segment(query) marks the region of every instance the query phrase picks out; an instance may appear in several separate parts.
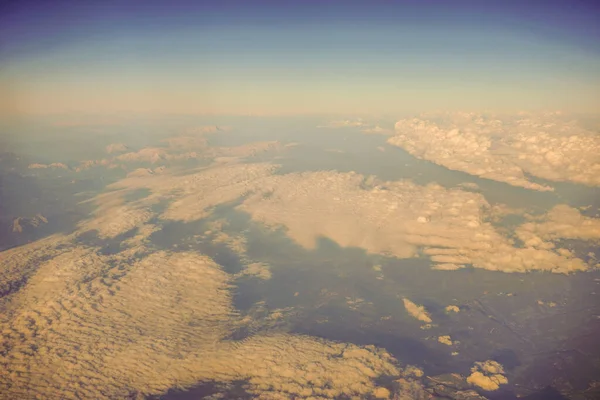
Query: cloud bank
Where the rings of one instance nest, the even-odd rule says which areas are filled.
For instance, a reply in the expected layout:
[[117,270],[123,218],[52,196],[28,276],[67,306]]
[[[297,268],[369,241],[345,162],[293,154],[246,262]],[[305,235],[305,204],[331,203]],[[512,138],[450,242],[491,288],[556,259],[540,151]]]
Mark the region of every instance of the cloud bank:
[[554,190],[550,186],[532,182],[529,175],[551,181],[563,181],[595,186],[600,185],[600,136],[579,126],[574,122],[566,122],[554,115],[522,116],[511,119],[497,119],[470,113],[458,113],[451,115],[442,122],[416,118],[400,120],[395,124],[396,135],[388,139],[388,143],[402,148],[415,156],[454,170],[462,171],[477,176],[535,190],[543,191]]
[[[557,247],[554,243],[543,239],[539,242],[531,241],[521,248],[512,239],[505,236],[487,220],[492,209],[482,195],[458,189],[447,189],[435,184],[420,186],[408,181],[378,182],[355,173],[339,173],[330,171],[268,176],[262,180],[260,186],[237,208],[250,214],[254,220],[273,227],[283,227],[288,236],[304,247],[310,249],[315,248],[319,237],[326,237],[345,247],[359,247],[376,254],[392,255],[401,258],[410,258],[422,254],[428,256],[438,269],[451,270],[469,265],[490,270],[508,272],[522,272],[538,270],[562,273],[585,270],[595,266]],[[556,232],[554,239],[562,238],[560,230]],[[588,237],[597,234],[593,227]],[[596,226],[597,220],[590,220],[591,226]],[[526,224],[521,230],[525,232],[530,227]]]
[[[11,398],[115,398],[162,393],[174,386],[186,387],[207,380],[225,381],[244,380],[247,391],[261,398],[330,398],[340,396],[366,396],[383,392],[373,380],[381,375],[399,376],[401,372],[395,360],[386,352],[371,346],[362,347],[303,336],[285,334],[257,335],[238,342],[226,340],[234,329],[244,323],[232,306],[231,277],[209,258],[193,252],[173,253],[161,251],[137,255],[127,252],[109,256],[99,254],[96,248],[63,243],[66,247],[62,253],[43,253],[48,259],[40,263],[35,274],[14,296],[0,320],[3,335],[0,347],[0,365],[5,373],[0,374],[0,389]],[[30,259],[2,258],[2,271],[10,263]]]

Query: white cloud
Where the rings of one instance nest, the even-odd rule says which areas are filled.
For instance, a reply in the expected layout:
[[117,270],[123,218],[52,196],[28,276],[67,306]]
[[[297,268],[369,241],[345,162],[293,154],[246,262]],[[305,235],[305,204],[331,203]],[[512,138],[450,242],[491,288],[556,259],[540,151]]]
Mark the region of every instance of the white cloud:
[[381,392],[373,380],[382,375],[401,376],[402,372],[393,357],[383,350],[370,346],[363,347],[304,336],[287,334],[255,335],[239,342],[225,339],[237,328],[246,323],[232,306],[231,277],[209,258],[192,252],[172,253],[161,251],[150,254],[124,252],[110,256],[98,254],[97,249],[79,246],[60,240],[67,248],[58,253],[53,250],[53,242],[34,243],[20,248],[19,255],[28,250],[36,252],[46,249],[41,255],[50,259],[38,262],[31,258],[1,257],[0,271],[6,271],[7,263],[20,262],[37,264],[37,271],[14,297],[0,323],[3,334],[0,356],[4,374],[0,374],[0,390],[11,398],[124,398],[136,392],[140,395],[159,394],[174,386],[184,387],[208,380],[225,382],[246,380],[245,390],[260,398],[362,397]]
[[[172,175],[168,171],[136,173],[110,186],[111,192],[93,199],[98,206],[93,217],[80,224],[80,232],[96,228],[101,237],[113,237],[145,224],[153,217],[172,220],[191,221],[206,217],[214,206],[249,195],[238,208],[249,213],[253,219],[271,226],[285,226],[288,235],[306,248],[314,248],[319,237],[325,236],[345,247],[361,247],[372,253],[393,255],[400,258],[408,258],[423,254],[429,256],[436,269],[453,270],[469,266],[507,272],[521,272],[533,270],[568,272],[587,269],[591,266],[565,249],[557,248],[553,242],[565,238],[592,240],[600,238],[599,220],[581,216],[577,210],[561,205],[540,219],[526,223],[516,229],[517,237],[525,243],[524,247],[517,247],[489,222],[498,212],[497,207],[492,209],[481,194],[459,189],[446,189],[438,185],[419,186],[409,181],[377,182],[354,173],[316,172],[298,174],[272,175],[277,167],[271,164],[241,164],[229,163],[205,168],[188,175]],[[125,203],[123,195],[137,189],[149,190],[150,194],[142,199]],[[160,214],[153,213],[150,208],[159,201],[169,201],[167,208]]]
[[474,366],[471,370],[471,375],[467,378],[467,382],[475,386],[478,386],[483,389],[489,391],[493,391],[499,389],[499,385],[508,383],[508,381],[504,374],[503,366],[496,361],[488,360],[484,362],[476,362]]
[[129,149],[125,144],[121,143],[113,143],[106,146],[106,152],[109,154],[116,153],[120,153],[127,152]]
[[154,214],[149,210],[152,203],[140,201],[125,202],[123,196],[127,193],[123,191],[104,193],[91,200],[97,207],[93,213],[91,218],[83,221],[78,224],[78,228],[80,233],[92,230],[96,230],[99,238],[113,238],[130,230],[143,225],[152,218]]
[[438,336],[438,342],[446,345],[451,346],[454,344],[450,336],[448,335]]
[[516,231],[517,236],[527,244],[540,245],[547,241],[563,239],[596,240],[600,240],[600,219],[596,218],[585,217],[576,209],[563,204],[556,206],[547,213],[535,219],[531,222],[525,223],[519,226]]
[[390,129],[383,128],[378,125],[374,126],[376,127],[371,127],[363,129],[362,128],[362,133],[371,134],[394,135],[394,131]]
[[240,210],[248,212],[254,220],[273,227],[284,227],[288,236],[306,248],[315,248],[318,237],[327,237],[344,247],[360,247],[372,253],[393,255],[400,258],[416,257],[420,252],[430,257],[436,268],[450,270],[470,265],[479,268],[508,272],[521,272],[540,270],[563,273],[584,270],[592,267],[581,259],[546,246],[532,245],[520,248],[510,238],[506,237],[487,220],[492,209],[481,194],[457,189],[447,189],[435,184],[420,186],[408,181],[384,182],[370,186],[361,175],[354,173],[339,173],[330,171],[268,176],[262,180],[260,186],[239,206]]
[[446,312],[460,312],[460,308],[457,306],[453,305],[449,305],[445,307]]
[[269,265],[261,262],[255,262],[247,265],[237,276],[252,276],[256,277],[260,279],[267,280],[271,279],[272,276]]
[[31,169],[45,169],[49,168],[58,169],[69,169],[68,166],[62,163],[41,164],[39,163],[31,163],[33,164],[29,164],[28,168]]
[[388,139],[388,143],[403,148],[415,156],[449,168],[485,178],[540,191],[553,190],[550,186],[531,182],[527,175],[533,176],[552,181],[566,181],[594,186],[600,185],[600,163],[597,158],[600,153],[600,136],[582,128],[573,122],[565,122],[553,115],[530,116],[515,120],[486,118],[475,114],[454,114],[442,123],[436,123],[429,120],[417,119],[407,119],[398,121],[395,126],[396,135]]
[[403,302],[406,309],[409,314],[420,321],[431,324],[432,320],[429,314],[423,306],[418,305],[406,298],[403,298]]

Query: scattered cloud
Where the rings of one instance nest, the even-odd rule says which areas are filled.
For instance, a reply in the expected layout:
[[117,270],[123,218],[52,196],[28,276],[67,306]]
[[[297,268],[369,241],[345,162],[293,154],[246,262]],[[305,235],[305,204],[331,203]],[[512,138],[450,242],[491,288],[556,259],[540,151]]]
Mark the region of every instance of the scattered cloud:
[[9,299],[10,295],[18,290],[23,281],[36,271],[38,264],[44,259],[48,257],[52,257],[66,251],[62,245],[69,242],[70,238],[64,235],[53,235],[23,246],[16,247],[0,252],[0,292],[2,295],[0,298],[0,304]]
[[516,234],[521,240],[527,244],[535,246],[545,246],[551,248],[555,246],[547,241],[566,239],[592,240],[596,241],[600,240],[600,219],[583,216],[579,210],[563,204],[555,206],[547,213],[534,219],[534,221],[525,223],[519,226],[516,230]]
[[457,306],[453,305],[449,305],[445,307],[446,312],[460,312],[460,308]]
[[33,163],[28,166],[29,169],[45,169],[49,168],[60,169],[68,169],[68,166],[62,163],[41,164],[39,163]]
[[471,375],[467,378],[467,382],[488,391],[493,391],[499,389],[499,385],[508,383],[508,381],[504,374],[503,366],[496,361],[489,360],[482,362],[476,362],[474,366],[471,370]]
[[389,398],[391,394],[389,390],[383,387],[378,387],[374,389],[373,394],[375,398],[380,399],[387,399]]
[[446,345],[451,346],[454,344],[450,336],[448,335],[438,336],[438,342]]
[[106,151],[108,154],[117,153],[123,153],[128,151],[130,149],[125,144],[121,143],[113,143],[106,146]]
[[432,323],[432,320],[429,314],[423,306],[418,305],[406,298],[403,298],[403,302],[406,309],[409,314],[418,320],[427,323]]
[[270,270],[270,266],[268,264],[260,262],[256,262],[247,265],[237,276],[252,276],[256,277],[260,279],[267,280],[271,279],[272,275]]

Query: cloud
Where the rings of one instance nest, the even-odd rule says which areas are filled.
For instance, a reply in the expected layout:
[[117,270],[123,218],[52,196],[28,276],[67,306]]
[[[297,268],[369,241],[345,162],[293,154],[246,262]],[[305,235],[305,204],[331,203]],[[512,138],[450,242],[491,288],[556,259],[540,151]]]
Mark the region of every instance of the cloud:
[[403,302],[406,309],[409,314],[420,321],[431,324],[432,320],[429,314],[423,306],[419,306],[408,299],[403,297]]
[[460,308],[457,306],[453,305],[449,305],[445,307],[446,312],[460,312]]
[[383,128],[378,125],[374,126],[376,127],[373,127],[362,129],[362,132],[368,134],[376,134],[389,135],[393,135],[394,131],[390,129]]
[[115,161],[128,162],[146,162],[154,164],[158,162],[164,161],[169,159],[173,157],[168,151],[167,149],[161,148],[144,148],[136,152],[129,152],[115,157]]
[[[564,205],[557,205],[544,215],[537,217],[534,221],[522,224],[516,230],[516,234],[524,243],[538,246],[543,244],[546,241],[565,239],[594,240],[600,240],[600,219],[596,218],[584,217],[578,209]],[[546,246],[554,247],[549,242]]]
[[474,267],[506,272],[521,272],[540,270],[562,273],[585,270],[592,267],[586,262],[552,246],[531,244],[520,248],[487,220],[493,210],[481,194],[458,189],[447,189],[435,184],[420,186],[408,181],[381,182],[355,173],[339,173],[332,171],[266,176],[238,208],[250,214],[254,220],[275,228],[282,227],[288,236],[307,249],[316,248],[318,237],[326,237],[345,247],[359,247],[375,254],[391,255],[401,258],[411,258],[421,254],[429,256],[436,269],[452,270],[470,265]]
[[476,362],[474,366],[471,370],[471,375],[467,378],[467,382],[474,386],[478,386],[483,389],[489,391],[493,391],[499,389],[499,385],[508,383],[508,381],[504,374],[503,366],[496,361],[488,360],[484,362]]
[[[55,236],[0,253],[0,292],[9,294],[2,298],[0,363],[8,373],[0,375],[0,390],[14,398],[115,398],[162,393],[173,386],[186,387],[202,381],[246,381],[245,390],[258,397],[306,398],[311,397],[425,396],[417,371],[401,370],[396,360],[382,349],[328,341],[303,335],[258,332],[240,341],[231,340],[232,333],[251,324],[261,325],[232,306],[233,279],[249,274],[268,280],[270,268],[247,258],[245,237],[224,232],[224,222],[216,220],[202,236],[237,251],[246,267],[240,275],[229,275],[209,257],[193,252],[156,251],[146,244],[149,236],[159,228],[155,220],[194,221],[211,215],[213,207],[243,198],[238,208],[268,226],[284,228],[288,236],[307,248],[314,248],[319,237],[328,237],[343,246],[356,246],[371,252],[405,258],[426,255],[437,265],[465,265],[507,272],[538,270],[565,272],[590,268],[584,261],[555,247],[562,238],[595,240],[598,220],[582,216],[579,211],[562,205],[521,225],[516,232],[522,239],[540,238],[519,248],[487,221],[492,209],[481,194],[437,185],[420,186],[408,181],[383,182],[354,173],[314,172],[275,175],[278,166],[266,163],[214,165],[178,174],[163,168],[133,172],[90,202],[97,208],[73,235]],[[76,244],[77,234],[96,229],[100,237],[111,238],[135,229],[135,235],[123,242],[120,254],[105,255],[96,248]],[[491,391],[507,381],[501,366],[489,361],[475,364],[468,382]],[[421,322],[432,323],[426,308],[403,298],[406,310]],[[144,198],[126,202],[127,195],[142,188],[150,193]],[[387,387],[379,386],[377,378],[384,375],[399,378]],[[286,310],[275,310],[264,326],[285,317]],[[153,208],[159,201],[167,206],[162,212]],[[252,146],[234,150],[250,155]],[[258,151],[272,145],[261,144]]]
[[51,257],[66,251],[61,245],[69,241],[70,237],[63,235],[52,235],[45,238],[26,245],[13,248],[0,252],[0,295],[0,303],[8,299],[10,294],[18,291],[23,282],[37,269],[37,266],[44,258]]
[[383,387],[377,387],[373,392],[373,396],[378,399],[387,399],[389,398],[391,394],[389,390]]
[[[251,164],[226,163],[214,165],[186,175],[174,175],[163,169],[133,173],[108,188],[114,191],[92,199],[98,206],[92,218],[80,223],[79,232],[96,229],[103,238],[113,237],[145,224],[153,217],[187,222],[206,217],[213,207],[248,195],[238,208],[249,213],[253,219],[271,226],[285,226],[288,235],[306,248],[314,248],[319,237],[325,236],[345,247],[360,247],[377,254],[390,254],[400,258],[409,258],[422,254],[430,257],[436,269],[453,270],[469,266],[507,272],[523,272],[533,270],[544,270],[563,273],[589,269],[591,265],[556,245],[561,239],[595,240],[600,238],[598,219],[583,217],[578,210],[560,205],[544,216],[516,228],[516,236],[526,244],[518,248],[511,238],[506,237],[489,222],[498,210],[490,207],[481,194],[459,189],[446,189],[438,185],[419,186],[409,181],[379,182],[354,173],[314,172],[299,174],[273,175],[277,167],[269,163]],[[143,199],[125,202],[125,194],[141,189],[151,192]],[[159,214],[150,211],[155,204],[166,201],[169,205]],[[399,225],[393,221],[405,221]]]
[[31,169],[45,169],[49,168],[58,169],[69,169],[68,166],[62,163],[41,164],[39,163],[31,163],[33,164],[29,164],[28,168]]
[[331,121],[327,123],[324,125],[318,125],[317,128],[334,128],[357,127],[362,127],[367,125],[361,118],[354,120],[337,120]]
[[128,151],[129,149],[125,144],[121,143],[113,143],[106,146],[106,151],[108,154],[117,153],[123,153]]
[[97,231],[99,237],[104,239],[109,238],[113,238],[143,225],[153,217],[150,207],[153,203],[149,201],[135,201],[125,202],[125,191],[117,191],[99,195],[91,200],[97,207],[90,218],[83,221],[78,224],[78,232],[81,233],[93,230]]
[[272,276],[269,265],[264,263],[259,262],[255,262],[247,265],[239,274],[238,276],[254,276],[260,279],[267,280],[271,279]]
[[593,186],[600,186],[600,166],[597,156],[600,152],[600,137],[592,132],[585,130],[573,122],[566,122],[554,115],[546,115],[522,117],[515,119],[495,119],[473,114],[454,114],[441,123],[420,119],[407,119],[398,121],[395,125],[396,135],[388,139],[388,143],[403,148],[414,156],[427,160],[454,170],[462,171],[477,176],[535,190],[546,191],[553,189],[549,186],[532,182],[528,175],[551,181],[565,181]]
[[87,169],[95,167],[104,167],[113,168],[117,167],[117,164],[112,163],[110,159],[102,159],[100,160],[87,160],[80,162],[78,166],[74,168],[75,173],[76,172],[80,172]]
[[111,189],[122,189],[130,191],[136,189],[148,189],[153,193],[138,203],[141,207],[163,199],[168,199],[172,201],[160,216],[163,219],[187,221],[197,220],[209,214],[209,208],[235,200],[259,186],[263,178],[268,175],[277,168],[273,164],[262,163],[260,164],[236,164],[218,165],[187,175],[177,175],[165,174],[140,177],[128,177],[110,186]]
[[[113,255],[101,255],[96,248],[67,244],[63,253],[44,253],[46,260],[39,263],[37,271],[17,294],[0,323],[3,333],[0,357],[5,373],[0,375],[0,387],[3,393],[13,398],[120,398],[136,395],[159,394],[174,386],[187,387],[202,381],[246,381],[245,390],[260,398],[294,398],[354,396],[363,397],[383,391],[376,386],[375,379],[382,375],[402,376],[394,358],[382,349],[332,342],[307,336],[284,334],[254,335],[242,341],[231,341],[226,338],[245,321],[232,306],[231,277],[209,258],[193,252],[124,252]],[[22,252],[40,245],[32,244],[20,248]],[[2,258],[1,271],[5,270],[7,258]],[[44,242],[45,249],[52,243]],[[24,260],[20,257],[9,262]]]
[[[274,170],[275,166],[266,163],[246,165],[242,164],[218,165],[187,175],[173,175],[163,169],[137,169],[121,180],[108,186],[109,192],[101,194],[88,201],[97,206],[91,217],[78,224],[78,234],[95,229],[101,238],[113,238],[145,224],[154,217],[159,217],[164,220],[178,220],[187,222],[200,219],[208,215],[212,207],[235,200],[256,186],[260,186],[260,179]],[[125,201],[127,194],[142,189],[150,190],[150,194],[142,199],[131,201]],[[153,212],[152,207],[162,201],[170,201],[169,206],[160,214]]]
[[438,336],[438,342],[446,345],[451,346],[454,344],[450,336],[448,335]]

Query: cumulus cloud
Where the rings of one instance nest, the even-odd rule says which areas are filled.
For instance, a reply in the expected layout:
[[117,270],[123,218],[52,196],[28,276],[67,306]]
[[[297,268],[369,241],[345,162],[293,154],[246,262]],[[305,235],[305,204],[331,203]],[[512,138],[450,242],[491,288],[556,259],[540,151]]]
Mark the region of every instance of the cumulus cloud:
[[[199,136],[175,136],[163,140],[166,146],[160,147],[152,146],[133,151],[122,152],[111,158],[98,160],[87,160],[82,162],[75,168],[76,172],[99,166],[113,168],[120,167],[127,169],[131,163],[160,164],[175,165],[180,162],[191,160],[198,160],[233,163],[265,152],[283,150],[286,146],[277,141],[268,141],[251,143],[238,146],[226,147],[209,147],[205,137]],[[48,167],[37,163],[43,168]]]
[[[77,173],[95,167],[103,167],[111,169],[118,168],[129,170],[132,164],[149,164],[161,166],[175,166],[193,160],[205,163],[231,164],[269,151],[282,151],[294,145],[292,144],[283,144],[278,141],[266,141],[249,143],[237,146],[209,146],[206,135],[218,132],[227,132],[231,128],[214,126],[203,126],[186,129],[183,134],[169,137],[163,140],[159,144],[138,149],[132,149],[122,143],[111,143],[105,149],[109,157],[102,159],[80,161],[78,165],[71,169]],[[45,164],[36,163],[28,165],[30,169],[70,169],[67,165],[60,163]]]
[[438,336],[438,342],[446,345],[451,346],[454,344],[450,336],[448,335]]
[[142,162],[155,163],[166,160],[173,157],[166,148],[162,148],[148,147],[135,152],[129,152],[115,157],[115,161],[128,162]]
[[53,235],[24,246],[17,247],[0,252],[0,303],[8,299],[8,295],[18,290],[23,282],[36,270],[38,263],[45,258],[54,256],[65,251],[62,245],[69,242],[70,238],[64,235]]
[[403,301],[405,308],[409,314],[420,321],[431,324],[432,320],[429,314],[426,310],[424,306],[420,306],[406,298],[403,298]]
[[[282,333],[258,333],[241,341],[230,340],[232,333],[250,322],[233,307],[231,294],[234,278],[250,275],[269,279],[269,266],[247,259],[245,237],[224,232],[225,223],[216,220],[203,236],[238,253],[246,266],[239,275],[228,275],[211,258],[192,252],[171,253],[146,247],[148,237],[159,228],[153,219],[191,221],[209,216],[213,207],[246,197],[238,207],[265,225],[284,228],[290,237],[307,248],[314,248],[319,237],[325,236],[344,246],[357,246],[371,252],[405,258],[426,254],[439,268],[466,265],[507,272],[535,270],[566,272],[590,268],[583,260],[547,244],[565,238],[592,240],[597,237],[597,220],[580,215],[579,211],[561,205],[543,216],[533,217],[516,231],[526,246],[518,248],[487,221],[490,208],[481,194],[434,185],[420,186],[408,181],[382,182],[353,173],[315,172],[276,175],[276,166],[267,163],[214,165],[179,174],[163,169],[141,169],[109,187],[109,191],[91,200],[97,210],[78,226],[76,235],[95,228],[101,238],[112,238],[136,228],[120,253],[104,256],[97,248],[75,245],[76,236],[55,236],[0,253],[0,285],[3,309],[0,324],[3,334],[0,355],[0,389],[14,398],[113,398],[161,393],[173,386],[191,386],[200,381],[247,381],[246,390],[261,398],[368,397],[426,398],[417,370],[401,370],[395,360],[383,350]],[[474,365],[469,383],[491,391],[507,381],[501,366],[489,361]],[[432,323],[426,308],[404,298],[406,311],[421,322]],[[392,386],[380,387],[375,380],[384,374],[399,377]],[[145,198],[125,202],[127,195],[142,188],[150,192]],[[286,310],[275,310],[268,320],[282,319]],[[160,213],[151,207],[160,201],[167,205]],[[533,234],[541,241],[528,242]]]
[[210,236],[210,239],[213,243],[226,245],[229,249],[233,251],[239,255],[246,256],[247,248],[247,240],[245,236],[237,234],[233,235],[226,232],[222,230],[222,226],[224,225],[222,221],[216,221],[211,224],[211,230],[205,232],[204,235],[205,237]]
[[445,307],[446,312],[460,312],[460,308],[457,306],[453,305],[449,305]]
[[[516,235],[526,246],[518,247],[489,222],[496,213],[481,194],[458,189],[446,189],[438,185],[419,186],[409,181],[381,182],[354,173],[320,172],[297,174],[275,175],[276,166],[268,163],[248,164],[227,163],[199,169],[187,175],[174,175],[163,169],[138,170],[109,187],[113,191],[93,199],[98,206],[92,218],[80,223],[79,232],[96,229],[100,237],[111,238],[145,224],[153,217],[188,222],[206,217],[213,207],[248,195],[238,208],[249,213],[253,219],[271,226],[284,226],[289,236],[305,247],[313,249],[319,236],[325,236],[346,247],[360,247],[377,254],[390,254],[400,258],[415,257],[421,253],[430,257],[436,269],[453,270],[470,265],[481,268],[509,272],[544,270],[555,272],[567,272],[589,269],[591,265],[553,243],[562,239],[597,240],[600,236],[597,219],[582,216],[578,210],[559,205],[545,216],[526,223],[516,229]],[[141,189],[151,192],[143,199],[125,202],[125,194]],[[155,203],[168,201],[166,209],[160,215],[150,211]],[[221,231],[214,239],[221,235],[224,242],[235,243]]]
[[513,240],[505,236],[488,221],[489,204],[481,194],[458,189],[447,189],[435,184],[420,186],[408,181],[378,182],[355,173],[339,173],[330,171],[268,176],[237,208],[250,214],[254,220],[273,227],[283,227],[287,235],[306,248],[314,248],[319,237],[327,237],[344,247],[359,247],[376,254],[392,255],[401,258],[415,257],[421,253],[430,257],[437,269],[453,270],[469,265],[479,268],[508,272],[522,272],[536,270],[564,273],[589,269],[590,265],[583,260],[551,247],[532,245],[517,247]]
[[49,169],[47,168],[56,169],[68,169],[68,166],[62,163],[41,164],[39,163],[31,163],[33,164],[29,164],[28,168],[31,169]]
[[237,276],[252,276],[256,277],[260,279],[267,280],[271,279],[272,275],[268,264],[259,262],[254,262],[256,263],[251,263],[246,266]]
[[74,167],[74,171],[77,172],[83,171],[94,167],[103,167],[114,168],[118,167],[118,165],[114,163],[113,163],[111,159],[102,159],[98,160],[87,160],[80,162],[78,166]]
[[[562,204],[556,206],[547,213],[519,226],[516,231],[518,237],[527,244],[539,246],[544,244],[544,241],[549,241],[563,239],[600,240],[600,219],[583,216],[578,209]],[[549,242],[545,246],[554,247]]]
[[[200,219],[208,215],[212,207],[235,200],[256,186],[260,185],[260,180],[276,168],[270,164],[231,164],[201,169],[197,172],[186,175],[173,175],[162,169],[137,169],[121,180],[109,186],[109,192],[101,194],[88,201],[97,206],[90,218],[78,223],[78,233],[95,230],[100,238],[112,238],[144,225],[154,217],[171,220],[191,221]],[[128,194],[141,189],[150,191],[149,195],[141,199],[133,201],[125,201]],[[159,214],[152,211],[152,207],[162,201],[170,201],[165,211]],[[233,245],[230,238],[221,233],[221,239]],[[144,230],[145,234],[150,234],[152,230]]]
[[503,366],[496,361],[488,360],[483,362],[476,362],[474,366],[471,370],[471,375],[467,378],[467,382],[475,386],[478,386],[483,389],[489,391],[493,391],[499,389],[499,385],[508,383],[508,381],[504,374]]
[[125,144],[121,143],[113,143],[106,146],[106,151],[108,154],[117,153],[123,153],[128,151],[129,149]]
[[151,202],[136,201],[126,202],[124,198],[125,191],[117,191],[99,195],[91,200],[97,207],[93,213],[91,218],[83,221],[78,224],[79,232],[84,232],[92,230],[97,231],[99,237],[104,239],[109,238],[113,238],[130,230],[143,225],[154,216],[150,209]]
[[[244,321],[232,306],[231,277],[209,258],[193,252],[121,253],[109,256],[99,254],[96,248],[71,245],[61,253],[44,253],[49,259],[43,261],[0,319],[3,335],[1,344],[0,363],[5,373],[0,374],[0,389],[11,398],[121,398],[136,395],[159,394],[174,386],[185,387],[201,381],[246,381],[245,390],[261,398],[330,398],[342,396],[366,396],[383,392],[373,381],[381,375],[401,376],[395,360],[386,351],[370,346],[362,347],[298,335],[283,334],[255,335],[239,342],[226,339]],[[11,257],[9,263],[34,261]],[[23,247],[40,250],[39,243]],[[6,269],[7,258],[2,258],[2,272]]]
[[197,172],[186,175],[174,175],[168,174],[128,177],[110,186],[110,188],[127,190],[142,189],[149,189],[153,193],[138,203],[142,206],[150,204],[161,199],[170,199],[171,203],[159,217],[165,219],[187,221],[197,220],[209,214],[209,208],[235,200],[261,184],[261,180],[275,169],[273,165],[265,163],[259,164],[230,164],[201,169]]
[[453,114],[443,122],[439,123],[424,119],[407,119],[398,121],[395,126],[396,135],[389,139],[388,143],[403,148],[413,155],[449,168],[485,178],[540,191],[553,190],[550,186],[531,182],[529,175],[552,181],[566,181],[594,186],[600,185],[600,164],[597,156],[600,152],[600,136],[584,129],[573,122],[566,122],[553,115],[525,116],[515,119],[506,119],[488,118],[478,114]]
[[[229,275],[209,258],[197,253],[156,251],[146,246],[148,237],[159,229],[154,218],[190,221],[209,216],[212,208],[247,195],[284,202],[285,207],[271,210],[273,217],[298,212],[297,218],[304,215],[301,207],[296,210],[283,194],[292,184],[303,191],[316,182],[309,175],[275,176],[276,165],[264,164],[214,164],[182,175],[163,169],[144,169],[130,174],[91,201],[96,207],[90,218],[82,222],[74,235],[53,237],[2,253],[0,264],[3,293],[10,293],[10,303],[3,297],[6,313],[0,319],[0,328],[4,332],[0,364],[7,374],[0,376],[0,389],[14,398],[30,398],[39,395],[51,398],[114,398],[161,393],[173,386],[186,387],[201,381],[246,381],[245,390],[261,398],[293,398],[372,397],[427,398],[421,382],[422,370],[408,368],[403,371],[389,354],[372,346],[364,347],[283,333],[255,334],[239,342],[229,339],[234,331],[249,324],[261,327],[233,308],[231,294],[232,279],[247,276],[270,279],[270,266],[247,258],[245,237],[225,232],[224,221],[214,221],[202,235],[214,243],[223,244],[240,255],[245,267],[239,274]],[[353,204],[360,197],[365,204],[373,200],[370,195],[390,192],[388,188],[363,189],[364,178],[356,174],[325,173],[320,175],[332,189],[311,211],[327,212],[338,206],[341,197]],[[123,242],[120,253],[109,255],[100,253],[99,249],[76,244],[76,235],[95,228],[101,238],[112,238],[136,228],[134,235]],[[405,182],[396,184],[385,210],[392,211],[422,202],[419,196],[435,199],[437,186],[418,192],[418,186]],[[349,243],[361,238],[355,234],[363,222],[372,225],[372,233],[382,229],[387,235],[386,218],[368,214],[360,207],[354,209],[355,221],[351,223]],[[394,247],[389,240],[380,250],[411,257],[422,243],[418,240],[405,240],[405,232],[393,237],[401,245]],[[432,320],[425,309],[405,298],[404,305],[411,314],[424,323]],[[408,226],[425,226],[437,218],[418,208]],[[261,325],[276,327],[290,310],[274,310]],[[377,386],[376,379],[382,375],[398,377],[392,385]],[[148,196],[132,201],[125,201],[129,193],[146,188]],[[463,201],[462,193],[444,192],[440,196],[455,202]],[[324,224],[332,229],[335,221],[348,216],[345,211]],[[151,207],[160,201],[169,203],[160,213]],[[379,238],[372,238],[361,244],[372,246]],[[417,189],[415,196],[399,200]]]

